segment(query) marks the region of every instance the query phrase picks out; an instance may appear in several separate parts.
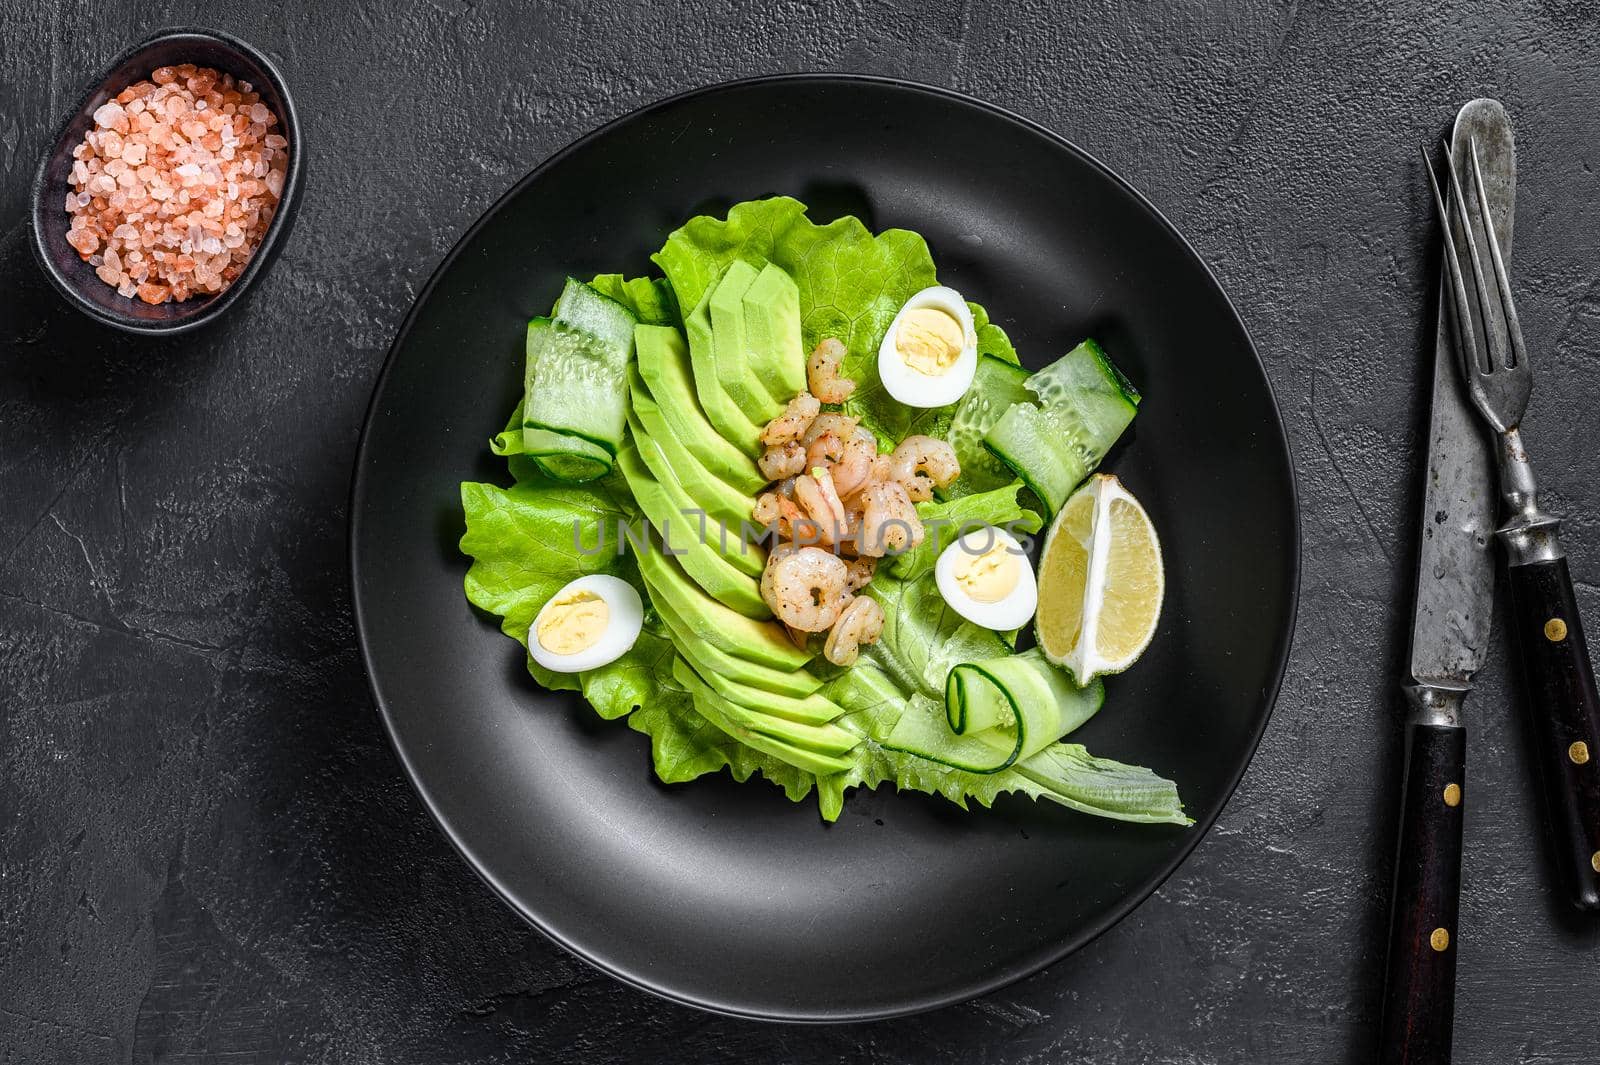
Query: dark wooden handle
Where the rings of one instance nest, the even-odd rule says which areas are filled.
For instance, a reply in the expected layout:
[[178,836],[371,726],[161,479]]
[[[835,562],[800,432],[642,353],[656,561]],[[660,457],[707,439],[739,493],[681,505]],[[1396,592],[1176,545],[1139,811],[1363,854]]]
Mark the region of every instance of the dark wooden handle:
[[1557,859],[1570,900],[1580,909],[1600,910],[1600,704],[1566,560],[1562,558],[1509,567],[1512,611],[1527,689],[1527,700]]
[[1379,1061],[1384,1065],[1443,1065],[1450,1061],[1452,1032],[1464,788],[1465,732],[1463,727],[1412,723],[1407,729],[1405,772],[1389,944]]

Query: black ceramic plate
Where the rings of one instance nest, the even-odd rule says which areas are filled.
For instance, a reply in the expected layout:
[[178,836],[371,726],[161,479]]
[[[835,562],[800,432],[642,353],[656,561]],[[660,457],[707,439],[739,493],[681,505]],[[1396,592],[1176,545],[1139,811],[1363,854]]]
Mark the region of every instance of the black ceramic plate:
[[[720,1011],[772,1019],[842,1021],[914,1012],[971,997],[1038,970],[1088,941],[1145,899],[1196,845],[1235,787],[1263,732],[1289,646],[1298,581],[1298,530],[1290,459],[1272,393],[1245,329],[1203,261],[1144,199],[1087,154],[1027,120],[947,92],[879,79],[828,76],[763,79],[706,89],[659,103],[607,126],[543,163],[488,212],[445,260],[402,327],[372,401],[352,489],[352,566],[357,617],[374,694],[407,772],[449,838],[496,892],[550,937],[611,974],[668,997]],[[851,212],[874,228],[912,227],[929,240],[942,280],[987,306],[1035,367],[1092,333],[1146,394],[1134,432],[1109,464],[1147,506],[1162,536],[1169,578],[1165,615],[1150,651],[1132,672],[1111,682],[1108,708],[1072,737],[1098,754],[1147,765],[1177,780],[1196,827],[1126,825],[1015,797],[970,813],[921,794],[856,793],[832,827],[760,779],[739,786],[724,775],[669,787],[653,780],[646,737],[598,718],[576,697],[543,692],[525,674],[521,649],[463,599],[458,481],[506,478],[485,447],[519,394],[525,319],[548,310],[566,274],[651,270],[647,255],[689,216],[776,192],[799,196],[820,220]]]

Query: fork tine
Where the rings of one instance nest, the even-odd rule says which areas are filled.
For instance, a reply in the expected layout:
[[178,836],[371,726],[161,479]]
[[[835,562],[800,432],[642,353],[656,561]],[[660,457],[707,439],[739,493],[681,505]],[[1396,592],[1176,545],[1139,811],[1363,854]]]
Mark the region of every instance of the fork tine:
[[1526,357],[1519,320],[1514,304],[1507,272],[1496,234],[1490,220],[1491,214],[1482,174],[1476,139],[1470,141],[1472,173],[1481,216],[1484,220],[1490,254],[1514,363],[1508,364],[1508,368],[1526,366]]
[[1459,344],[1458,354],[1464,374],[1470,377],[1478,360],[1476,353],[1477,346],[1473,328],[1471,308],[1450,224],[1451,219],[1435,171],[1435,163],[1427,147],[1423,144],[1420,149],[1444,235],[1445,257],[1452,284],[1452,290]]
[[1447,165],[1453,201],[1460,226],[1467,245],[1474,281],[1475,290],[1484,336],[1484,347],[1478,354],[1481,360],[1477,372],[1488,374],[1498,367],[1506,367],[1507,359],[1504,340],[1495,326],[1495,315],[1491,309],[1491,302],[1481,258],[1467,201],[1459,181],[1453,154],[1447,151]]

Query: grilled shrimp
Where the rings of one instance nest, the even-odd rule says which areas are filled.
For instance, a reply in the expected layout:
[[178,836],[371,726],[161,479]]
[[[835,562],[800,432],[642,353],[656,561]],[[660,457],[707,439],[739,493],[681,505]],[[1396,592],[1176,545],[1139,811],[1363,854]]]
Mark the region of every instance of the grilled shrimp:
[[843,343],[835,338],[826,338],[819,343],[809,356],[807,363],[807,375],[811,393],[823,403],[834,404],[843,403],[856,387],[855,381],[839,376],[847,349]]
[[877,559],[870,557],[859,557],[847,563],[846,592],[852,595],[866,586],[874,575]]
[[848,496],[863,484],[871,469],[873,458],[877,455],[875,439],[860,429],[845,440],[830,432],[818,436],[810,445],[805,454],[806,466],[828,468],[833,475],[834,485],[841,497]]
[[752,520],[763,526],[771,526],[778,522],[782,515],[781,507],[782,497],[777,491],[767,491],[758,496],[751,513]]
[[794,502],[807,519],[815,525],[820,543],[834,544],[844,537],[849,524],[846,512],[837,492],[831,473],[826,467],[815,466],[806,474],[795,478]]
[[889,553],[900,553],[918,546],[924,538],[924,528],[906,489],[899,481],[874,482],[860,493],[863,511],[855,546],[859,555],[871,557],[881,557]]
[[905,438],[892,453],[891,477],[905,487],[907,494],[913,502],[922,502],[931,499],[934,488],[942,488],[956,479],[960,472],[960,465],[950,444],[932,437],[918,435]]
[[885,618],[881,605],[871,597],[852,598],[843,609],[830,629],[824,645],[823,655],[835,665],[850,666],[858,659],[860,646],[876,642],[881,635]]
[[801,437],[801,443],[808,447],[819,437],[825,433],[831,433],[841,440],[846,440],[856,433],[859,423],[859,418],[836,412],[823,412],[812,421]]
[[780,489],[791,486],[792,479],[778,488],[771,489],[758,496],[751,512],[751,520],[766,530],[774,532],[778,541],[793,541],[802,545],[825,543],[821,525],[811,519],[792,497]]
[[807,462],[807,452],[797,440],[791,440],[783,444],[769,447],[758,460],[758,466],[763,476],[772,481],[780,481],[804,472]]
[[761,435],[761,442],[770,447],[776,447],[801,438],[808,430],[820,411],[820,403],[816,397],[807,392],[800,392],[789,402],[784,412],[768,423]]
[[761,581],[762,598],[785,625],[806,632],[820,632],[830,628],[838,618],[843,607],[847,574],[846,564],[840,558],[820,548],[807,546],[781,545],[770,553]]

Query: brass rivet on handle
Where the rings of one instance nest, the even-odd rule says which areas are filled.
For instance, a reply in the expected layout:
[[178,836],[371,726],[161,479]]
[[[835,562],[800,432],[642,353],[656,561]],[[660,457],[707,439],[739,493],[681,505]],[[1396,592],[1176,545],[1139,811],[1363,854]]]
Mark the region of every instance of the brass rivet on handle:
[[1450,943],[1450,934],[1444,927],[1437,927],[1431,934],[1429,938],[1430,945],[1435,952],[1442,952],[1448,948]]
[[1568,629],[1564,620],[1558,617],[1552,617],[1544,624],[1543,631],[1546,638],[1551,642],[1560,642],[1566,638]]
[[1597,873],[1600,873],[1600,851],[1596,851],[1591,857],[1591,865]]
[[1461,801],[1462,795],[1461,787],[1455,783],[1449,783],[1443,790],[1443,801],[1449,807],[1455,807],[1459,805]]
[[1591,757],[1587,743],[1581,740],[1573,743],[1569,746],[1567,753],[1571,762],[1577,765],[1586,764]]

